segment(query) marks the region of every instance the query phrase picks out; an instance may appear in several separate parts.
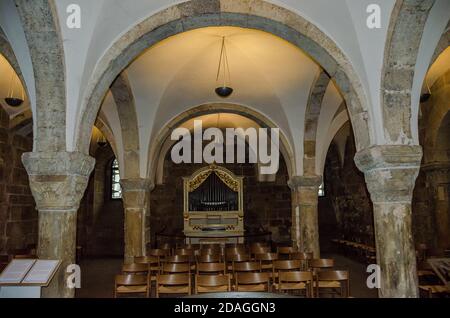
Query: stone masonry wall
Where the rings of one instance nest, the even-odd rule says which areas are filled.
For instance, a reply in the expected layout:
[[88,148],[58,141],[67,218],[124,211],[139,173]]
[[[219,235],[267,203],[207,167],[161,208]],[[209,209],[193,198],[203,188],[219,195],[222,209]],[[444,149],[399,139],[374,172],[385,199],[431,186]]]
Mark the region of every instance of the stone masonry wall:
[[35,245],[37,241],[38,223],[37,225],[38,214],[35,208],[35,203],[30,190],[27,172],[22,164],[21,158],[22,153],[31,151],[33,142],[32,137],[24,137],[16,134],[9,129],[9,117],[0,105],[0,254],[12,252],[16,249],[25,249],[29,245]]

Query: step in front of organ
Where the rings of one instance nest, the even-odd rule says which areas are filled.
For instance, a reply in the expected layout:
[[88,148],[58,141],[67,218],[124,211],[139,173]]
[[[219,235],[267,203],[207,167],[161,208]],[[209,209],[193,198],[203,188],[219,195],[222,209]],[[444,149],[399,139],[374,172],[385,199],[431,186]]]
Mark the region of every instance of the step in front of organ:
[[184,178],[184,233],[189,243],[203,243],[207,244],[214,243],[243,243],[244,227],[243,194],[243,177],[237,177],[230,171],[222,167],[211,165],[200,169],[195,172],[189,177]]

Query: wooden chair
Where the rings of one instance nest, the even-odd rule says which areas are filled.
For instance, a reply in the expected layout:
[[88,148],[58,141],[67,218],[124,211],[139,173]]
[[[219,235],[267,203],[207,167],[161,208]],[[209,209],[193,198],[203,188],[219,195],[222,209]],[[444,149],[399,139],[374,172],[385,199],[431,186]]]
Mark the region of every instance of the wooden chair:
[[275,289],[279,292],[283,292],[286,291],[290,292],[295,291],[305,291],[305,295],[308,299],[314,297],[313,284],[313,277],[312,272],[308,271],[290,271],[286,272],[278,272],[278,283],[274,285]]
[[195,294],[204,293],[227,292],[231,292],[231,282],[229,274],[221,274],[217,275],[195,275]]
[[211,275],[212,274],[226,274],[226,267],[225,263],[221,262],[211,263],[212,262],[207,262],[205,263],[197,263],[196,270],[197,275],[207,274]]
[[232,271],[235,263],[243,262],[247,262],[251,261],[251,259],[248,254],[232,254],[226,256],[227,267],[228,271]]
[[255,254],[255,260],[260,262],[262,271],[267,271],[272,272],[273,270],[273,262],[277,260],[278,260],[278,254],[276,253],[262,253],[260,254]]
[[183,263],[162,263],[161,268],[161,274],[176,274],[185,273],[190,274],[191,270],[191,268],[189,264]]
[[227,247],[225,250],[225,257],[227,258],[228,256],[237,255],[237,254],[242,255],[247,255],[249,254],[248,251],[245,246],[240,246],[238,247]]
[[191,257],[188,255],[175,255],[173,256],[168,256],[164,259],[164,263],[183,264],[190,264],[192,261]]
[[302,265],[300,260],[275,260],[277,261],[273,261],[273,268],[272,277],[274,281],[274,284],[278,283],[278,279],[277,279],[280,272],[293,271],[302,271]]
[[156,281],[156,298],[159,298],[160,294],[184,294],[191,295],[191,278],[190,274],[158,274]]
[[334,267],[334,260],[332,259],[310,259],[308,263],[310,268],[313,270],[314,274],[324,269],[330,269]]
[[148,275],[149,269],[148,264],[143,264],[133,263],[131,264],[124,264],[122,267],[122,272],[125,276],[127,274],[134,275]]
[[290,255],[290,259],[303,261],[302,262],[303,270],[308,270],[309,266],[309,260],[313,259],[313,253],[311,252],[297,252]]
[[124,294],[128,295],[133,294],[145,294],[148,298],[150,295],[150,285],[147,276],[141,275],[137,275],[129,274],[127,275],[116,275],[115,280],[114,294],[114,298],[118,298],[118,295]]
[[159,257],[160,261],[164,259],[166,257],[170,255],[170,250],[166,249],[151,249],[147,251],[147,256],[154,256]]
[[214,263],[221,262],[222,260],[222,256],[219,254],[213,254],[211,255],[199,255],[196,257],[197,263]]
[[193,249],[186,248],[183,248],[179,249],[175,249],[173,254],[176,256],[176,255],[183,256],[187,256],[194,257],[195,255],[195,250]]
[[[344,270],[328,270],[324,271],[317,272],[316,281],[316,294],[319,298],[320,289],[326,289],[331,290],[332,294],[338,294],[342,297],[348,298],[350,293],[350,285],[349,272]],[[337,288],[340,292],[335,292]]]
[[236,291],[241,292],[270,292],[270,278],[268,273],[238,273],[235,278],[236,282]]
[[295,247],[283,246],[277,248],[277,252],[279,256],[279,259],[290,259],[290,255],[295,253],[298,252],[297,248]]
[[250,255],[254,260],[255,255],[258,254],[262,254],[269,253],[271,252],[271,248],[267,246],[255,246],[250,248]]
[[222,250],[219,248],[201,248],[199,254],[200,255],[223,255]]
[[134,263],[139,264],[147,264],[148,268],[148,270],[151,281],[155,281],[156,280],[156,276],[160,271],[160,261],[159,257],[155,256],[141,256],[139,257],[134,257]]

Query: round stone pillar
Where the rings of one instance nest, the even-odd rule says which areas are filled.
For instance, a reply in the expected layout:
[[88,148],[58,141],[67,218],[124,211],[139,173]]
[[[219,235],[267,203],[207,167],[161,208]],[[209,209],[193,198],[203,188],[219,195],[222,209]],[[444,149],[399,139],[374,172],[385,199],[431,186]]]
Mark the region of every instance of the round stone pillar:
[[412,235],[411,216],[411,209],[412,195],[419,169],[422,156],[421,146],[391,145],[385,146],[376,146],[362,150],[355,155],[355,162],[359,169],[364,172],[366,182],[374,207],[374,218],[377,258],[377,262],[381,270],[381,279],[379,293],[380,297],[419,297],[414,243]]
[[62,261],[60,268],[48,287],[42,289],[42,297],[73,297],[75,290],[67,288],[67,276],[66,269],[68,265],[75,263],[76,247],[76,233],[77,211],[89,180],[89,176],[94,167],[95,161],[92,157],[76,152],[32,152],[23,154],[22,160],[29,176],[30,187],[38,210],[39,219],[38,258],[43,259],[53,259]]
[[320,257],[319,235],[318,224],[318,189],[322,182],[322,176],[294,176],[289,180],[288,184],[292,191],[292,223],[291,234],[293,245],[297,247],[299,250],[307,252],[313,252],[315,259]]
[[125,263],[132,263],[135,256],[142,256],[146,254],[146,224],[145,220],[149,206],[149,196],[153,186],[149,179],[138,178],[134,179],[124,179],[120,180],[122,191],[122,196],[123,200],[125,217],[124,234],[125,241],[124,248],[124,259]]

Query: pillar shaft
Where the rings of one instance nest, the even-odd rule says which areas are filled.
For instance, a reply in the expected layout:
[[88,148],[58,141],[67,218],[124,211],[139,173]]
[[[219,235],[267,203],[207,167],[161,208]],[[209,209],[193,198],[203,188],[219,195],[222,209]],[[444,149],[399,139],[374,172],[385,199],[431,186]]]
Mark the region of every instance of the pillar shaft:
[[22,158],[23,163],[29,175],[30,186],[39,214],[38,258],[43,259],[54,259],[62,261],[60,268],[48,287],[42,289],[42,297],[73,297],[75,290],[67,288],[67,276],[66,269],[68,265],[75,263],[76,228],[77,211],[81,200],[88,183],[89,176],[94,166],[95,159],[80,153],[59,152],[49,153],[32,152],[24,154]]
[[152,188],[151,182],[147,179],[139,179],[123,179],[120,181],[122,188],[122,194],[124,206],[125,220],[124,231],[125,244],[124,259],[125,263],[132,263],[135,256],[140,256],[145,255],[146,241],[145,232],[146,224],[145,220],[149,206],[149,194]]
[[374,207],[374,218],[377,258],[377,262],[381,270],[381,279],[379,293],[380,297],[419,297],[414,243],[412,235],[411,216],[411,210],[412,194],[420,167],[422,152],[420,146],[375,146],[359,152],[355,157],[355,161],[359,169],[364,172],[367,185]]
[[297,247],[300,250],[308,252],[313,252],[315,259],[320,257],[319,237],[318,222],[318,190],[323,178],[319,176],[295,176],[289,181],[289,185],[292,191],[292,225],[291,234],[293,245]]

